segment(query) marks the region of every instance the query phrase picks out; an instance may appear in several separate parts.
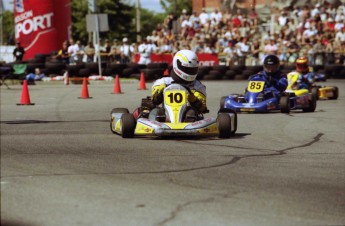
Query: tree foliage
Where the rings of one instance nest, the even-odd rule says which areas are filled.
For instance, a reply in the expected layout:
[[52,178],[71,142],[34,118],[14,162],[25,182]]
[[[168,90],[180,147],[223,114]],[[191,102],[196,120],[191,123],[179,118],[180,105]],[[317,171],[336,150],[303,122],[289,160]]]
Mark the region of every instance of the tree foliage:
[[[122,1],[118,0],[96,0],[96,13],[108,14],[108,18],[109,32],[100,32],[100,37],[103,39],[118,39],[120,40],[124,37],[128,37],[132,41],[136,41],[136,10],[134,6],[126,5]],[[72,0],[72,35],[75,40],[80,40],[85,43],[88,39],[88,33],[86,27],[86,15],[88,14],[88,10],[87,1],[83,0]],[[141,32],[140,34],[144,37],[150,34],[154,28],[155,29],[157,24],[162,23],[166,14],[156,14],[148,10],[141,9]]]
[[[190,0],[160,0],[160,4],[167,14],[176,14],[174,15],[179,16],[182,14],[182,10],[185,9],[186,9],[188,13],[191,13],[192,11],[192,1]],[[176,2],[176,6],[175,4]],[[176,12],[175,10],[176,8]]]
[[10,11],[4,11],[2,15],[0,15],[1,16],[2,16],[2,23],[3,33],[2,31],[3,38],[2,36],[3,44],[6,45],[14,45],[15,41],[14,26],[14,13]]

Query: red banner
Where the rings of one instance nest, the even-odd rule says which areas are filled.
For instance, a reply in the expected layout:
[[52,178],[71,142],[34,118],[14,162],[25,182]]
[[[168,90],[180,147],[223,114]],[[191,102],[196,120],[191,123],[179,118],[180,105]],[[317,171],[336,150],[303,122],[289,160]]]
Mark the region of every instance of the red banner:
[[[218,55],[216,54],[197,54],[199,61],[199,65],[202,66],[212,66],[217,65],[219,64]],[[169,64],[170,65],[172,64],[173,56],[172,54],[151,54],[151,62],[165,62]],[[140,54],[136,54],[134,58],[136,63],[138,63],[140,58]]]
[[17,42],[19,41],[24,48],[26,52],[24,56],[24,60],[33,58],[37,54],[48,54],[61,48],[63,41],[68,39],[69,35],[69,29],[71,22],[70,0],[15,0],[14,8],[15,30],[15,37]]

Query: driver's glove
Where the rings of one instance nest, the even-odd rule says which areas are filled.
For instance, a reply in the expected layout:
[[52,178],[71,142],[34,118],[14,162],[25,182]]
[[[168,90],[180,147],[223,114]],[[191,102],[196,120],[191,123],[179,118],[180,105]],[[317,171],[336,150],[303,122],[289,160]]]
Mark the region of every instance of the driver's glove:
[[152,100],[155,105],[158,105],[162,103],[163,99],[163,91],[166,86],[164,83],[153,87],[152,90]]
[[191,90],[191,92],[189,96],[188,95],[188,100],[192,106],[196,108],[199,112],[203,112],[207,109],[206,104],[206,96],[202,93],[196,90]]

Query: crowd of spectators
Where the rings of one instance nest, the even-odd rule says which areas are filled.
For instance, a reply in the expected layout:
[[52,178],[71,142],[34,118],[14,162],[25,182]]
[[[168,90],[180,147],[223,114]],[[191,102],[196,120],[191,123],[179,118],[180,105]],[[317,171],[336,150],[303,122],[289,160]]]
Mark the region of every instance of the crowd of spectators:
[[[78,42],[70,40],[69,44],[66,42],[58,55],[59,58],[71,64],[83,61],[88,62],[97,61],[96,55],[99,45],[102,58],[109,62],[120,63],[134,62],[134,57],[137,53],[141,56],[139,63],[150,64],[150,54],[173,54],[182,49],[189,49],[199,53],[205,53],[218,54],[220,61],[227,65],[260,65],[264,57],[269,54],[277,55],[283,63],[293,63],[300,56],[306,56],[312,64],[345,64],[345,5],[336,7],[328,2],[322,5],[318,4],[299,7],[278,9],[271,8],[271,19],[264,22],[254,10],[247,10],[237,9],[236,13],[223,12],[218,9],[208,12],[204,9],[199,13],[195,12],[189,13],[184,9],[179,18],[175,18],[173,14],[168,15],[162,23],[157,25],[156,29],[139,43],[130,43],[126,36],[120,41],[115,39],[111,45],[109,40],[102,41],[96,46],[89,42],[85,47]],[[174,24],[177,23],[177,33],[175,33]]]

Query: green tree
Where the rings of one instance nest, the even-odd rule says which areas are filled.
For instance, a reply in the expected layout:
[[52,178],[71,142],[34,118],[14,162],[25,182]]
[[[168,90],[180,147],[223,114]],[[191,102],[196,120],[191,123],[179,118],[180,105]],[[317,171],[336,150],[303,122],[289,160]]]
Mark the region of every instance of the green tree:
[[3,35],[2,39],[3,43],[0,44],[9,45],[14,45],[15,41],[14,26],[14,13],[10,11],[4,11],[2,15],[1,14],[0,16],[2,16],[2,26],[3,30],[2,35]]
[[158,24],[162,24],[166,16],[166,14],[162,13],[156,14],[151,11],[145,9],[141,9],[141,34],[142,38],[146,38],[145,37],[152,34],[152,31],[156,29]]
[[[101,13],[108,14],[109,32],[100,32],[100,37],[103,39],[109,39],[111,40],[115,38],[119,40],[126,36],[132,41],[136,41],[136,11],[134,6],[126,5],[122,1],[118,0],[96,0],[96,13]],[[88,14],[88,10],[87,1],[83,0],[72,0],[72,37],[76,40],[80,40],[84,43],[86,43],[88,39],[88,33],[86,27],[86,15]],[[141,35],[144,37],[150,34],[156,28],[157,24],[162,23],[164,19],[166,14],[156,14],[148,10],[141,9]]]
[[[191,13],[192,11],[192,1],[190,0],[160,0],[160,3],[162,7],[165,11],[166,13],[170,14],[172,13],[177,15],[175,16],[180,16],[182,12],[183,9],[186,9],[188,13]],[[176,6],[175,4],[176,2]],[[176,8],[176,12],[175,10]]]

